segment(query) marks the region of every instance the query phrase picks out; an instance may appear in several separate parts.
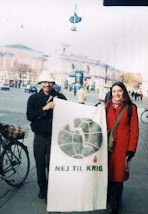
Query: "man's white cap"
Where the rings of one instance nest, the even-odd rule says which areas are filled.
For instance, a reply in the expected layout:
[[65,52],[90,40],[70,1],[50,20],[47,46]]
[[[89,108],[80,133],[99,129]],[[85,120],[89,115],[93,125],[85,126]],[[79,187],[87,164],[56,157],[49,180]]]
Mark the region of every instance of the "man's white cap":
[[40,84],[42,82],[51,82],[55,83],[55,81],[51,76],[51,75],[48,70],[43,70],[40,74],[38,78],[38,84]]

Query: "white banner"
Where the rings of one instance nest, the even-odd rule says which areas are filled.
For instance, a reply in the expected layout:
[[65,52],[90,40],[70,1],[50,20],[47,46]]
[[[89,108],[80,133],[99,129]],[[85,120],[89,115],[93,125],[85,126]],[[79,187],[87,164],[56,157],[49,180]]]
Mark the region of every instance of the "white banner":
[[52,138],[51,153],[49,177],[48,192],[47,211],[58,211],[64,212],[73,211],[89,211],[102,209],[106,209],[107,183],[107,137],[105,113],[104,107],[100,105],[97,107],[80,104],[55,98],[54,100],[55,104],[53,119],[53,127]]

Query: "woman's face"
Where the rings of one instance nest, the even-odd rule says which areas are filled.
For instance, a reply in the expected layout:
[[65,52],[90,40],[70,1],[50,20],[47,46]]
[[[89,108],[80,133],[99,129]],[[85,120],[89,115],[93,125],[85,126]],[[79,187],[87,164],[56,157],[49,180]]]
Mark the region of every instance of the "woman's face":
[[123,90],[120,86],[115,85],[114,87],[113,85],[112,92],[112,96],[114,100],[119,101],[123,98],[124,91]]

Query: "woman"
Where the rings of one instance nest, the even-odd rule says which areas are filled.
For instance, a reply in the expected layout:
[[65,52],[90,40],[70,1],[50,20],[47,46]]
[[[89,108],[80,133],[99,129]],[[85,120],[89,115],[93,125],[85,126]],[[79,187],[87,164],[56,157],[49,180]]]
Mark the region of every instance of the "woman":
[[125,109],[117,127],[114,132],[114,136],[115,142],[113,153],[109,153],[108,166],[109,175],[108,176],[109,181],[108,184],[108,200],[111,207],[110,214],[118,214],[120,206],[121,199],[123,188],[123,182],[129,178],[129,170],[127,169],[128,163],[134,155],[136,150],[138,139],[139,132],[138,121],[137,108],[135,104],[133,104],[128,94],[127,90],[125,86],[122,82],[117,82],[112,85],[111,90],[110,100],[106,104],[107,130],[112,130],[119,114],[122,108],[127,104],[128,104],[127,108]]

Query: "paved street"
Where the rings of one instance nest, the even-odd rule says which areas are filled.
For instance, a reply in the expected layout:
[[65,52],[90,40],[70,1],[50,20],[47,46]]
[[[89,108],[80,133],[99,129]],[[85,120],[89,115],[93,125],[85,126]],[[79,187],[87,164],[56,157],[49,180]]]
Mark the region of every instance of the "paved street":
[[[148,130],[148,124],[142,124],[139,119],[140,129],[140,134],[138,148],[136,155],[131,165],[131,176],[129,180],[125,182],[125,186],[123,196],[123,203],[122,214],[148,214],[148,201],[147,203],[148,195],[148,187],[147,183],[148,175]],[[36,176],[35,165],[32,150],[33,133],[30,130],[29,133],[28,138],[25,139],[25,144],[27,145],[30,155],[31,165],[31,169],[28,178],[26,182],[22,187],[18,188],[14,188],[9,186],[3,181],[0,182],[0,214],[46,214],[46,206],[43,200],[38,199],[37,195],[38,189],[36,182]],[[6,123],[22,125],[29,128],[29,123],[26,119],[26,103],[28,98],[31,94],[25,93],[23,89],[19,89],[11,88],[11,91],[0,91],[0,121]],[[97,93],[91,92],[88,96],[86,104],[91,105],[95,105],[98,101],[98,97]],[[142,102],[140,101],[136,103],[138,107],[139,116],[143,110],[146,106],[147,108],[148,98],[144,98]],[[65,90],[63,92],[68,99],[75,102],[77,98],[73,96],[73,93]],[[107,214],[109,211],[93,211],[94,214],[98,213],[102,213]]]

